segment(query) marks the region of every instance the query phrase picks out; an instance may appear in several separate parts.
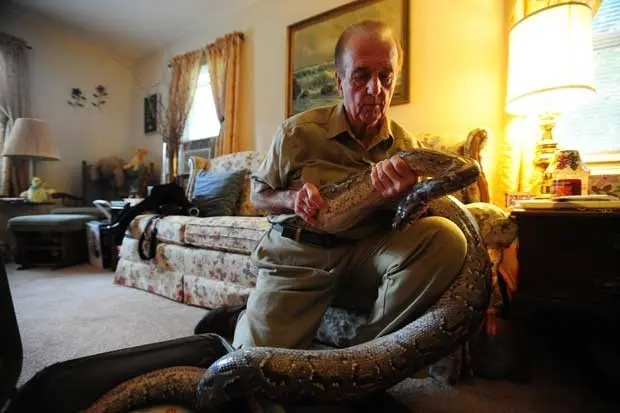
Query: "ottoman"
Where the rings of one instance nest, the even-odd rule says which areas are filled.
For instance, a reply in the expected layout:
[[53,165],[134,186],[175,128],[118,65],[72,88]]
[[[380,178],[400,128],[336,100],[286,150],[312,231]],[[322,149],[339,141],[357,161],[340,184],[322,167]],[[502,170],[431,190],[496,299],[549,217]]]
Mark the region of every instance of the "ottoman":
[[18,269],[28,268],[34,265],[52,265],[55,269],[82,263],[88,261],[88,253],[86,233],[86,223],[99,218],[95,215],[85,214],[43,214],[39,215],[22,216],[11,218],[8,222],[8,229],[13,235],[16,242],[15,261],[22,266]]

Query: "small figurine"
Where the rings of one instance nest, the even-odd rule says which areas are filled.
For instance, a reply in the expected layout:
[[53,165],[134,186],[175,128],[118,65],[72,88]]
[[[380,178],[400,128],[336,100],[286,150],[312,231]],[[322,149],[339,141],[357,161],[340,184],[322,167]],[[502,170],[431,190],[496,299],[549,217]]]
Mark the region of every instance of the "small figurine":
[[145,156],[148,154],[148,150],[140,148],[138,148],[135,155],[129,163],[124,166],[124,170],[131,169],[134,171],[138,171],[137,170],[142,168],[146,168],[144,160]]
[[39,203],[48,201],[51,194],[55,192],[55,190],[48,190],[44,188],[44,185],[39,177],[34,177],[28,190],[21,193],[20,197],[28,199],[31,202]]
[[123,167],[127,181],[129,185],[129,198],[140,198],[144,195],[142,193],[149,171],[144,159],[149,150],[138,148],[135,155],[130,162]]

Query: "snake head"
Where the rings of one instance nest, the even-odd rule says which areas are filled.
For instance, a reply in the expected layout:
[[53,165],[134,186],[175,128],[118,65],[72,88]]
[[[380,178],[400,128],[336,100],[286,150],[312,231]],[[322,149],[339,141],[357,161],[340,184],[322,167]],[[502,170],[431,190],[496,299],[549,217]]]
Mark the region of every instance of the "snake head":
[[425,214],[428,207],[424,189],[424,183],[419,183],[414,185],[406,196],[402,198],[398,205],[395,215],[392,222],[392,229],[400,231],[407,225],[413,222]]
[[394,218],[392,222],[392,229],[395,230],[400,231],[405,228],[405,226],[414,222],[419,218],[423,216],[427,211],[428,206],[421,206],[414,211],[405,214],[401,214],[397,211]]

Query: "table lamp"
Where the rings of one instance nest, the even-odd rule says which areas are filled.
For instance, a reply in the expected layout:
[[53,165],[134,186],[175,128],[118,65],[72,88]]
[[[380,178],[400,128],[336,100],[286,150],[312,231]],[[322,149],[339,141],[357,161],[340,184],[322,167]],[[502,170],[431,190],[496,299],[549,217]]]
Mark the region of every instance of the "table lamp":
[[538,116],[543,135],[536,146],[534,186],[538,195],[544,197],[549,191],[543,175],[558,146],[552,135],[552,130],[559,115],[563,112],[588,101],[596,96],[594,57],[592,42],[592,9],[586,4],[576,2],[555,5],[533,13],[514,25],[509,36],[509,54],[506,111],[511,114],[521,116]]
[[39,119],[29,118],[18,118],[11,129],[1,155],[17,159],[27,159],[29,162],[29,184],[35,175],[35,161],[40,160],[61,160],[52,142],[51,130],[47,122]]

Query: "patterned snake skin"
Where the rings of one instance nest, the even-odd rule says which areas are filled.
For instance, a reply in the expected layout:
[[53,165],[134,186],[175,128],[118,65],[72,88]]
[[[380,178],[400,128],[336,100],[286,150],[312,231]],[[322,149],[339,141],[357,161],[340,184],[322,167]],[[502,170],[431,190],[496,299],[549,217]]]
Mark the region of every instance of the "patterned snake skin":
[[[474,219],[462,204],[449,194],[474,182],[481,171],[476,161],[425,149],[399,153],[418,175],[424,177],[433,176],[414,185],[400,202],[392,226],[396,231],[425,212],[450,219],[458,225],[466,237],[468,249],[461,272],[436,303],[421,316],[395,332],[359,345],[340,349],[308,350],[273,348],[246,348],[224,354],[201,374],[184,366],[175,376],[174,368],[159,370],[130,380],[103,396],[86,412],[127,412],[162,400],[161,394],[151,402],[147,399],[158,392],[192,410],[211,412],[240,400],[264,399],[287,403],[307,403],[324,404],[344,402],[387,389],[453,352],[480,326],[488,305],[490,293],[490,261]],[[326,211],[319,216],[319,230],[338,231],[351,226],[381,202],[370,183],[369,170],[321,190],[329,205]],[[132,396],[132,391],[147,397]]]
[[[399,229],[409,220],[413,221],[424,212],[424,205],[429,201],[443,195],[448,194],[474,183],[480,174],[479,165],[473,160],[464,158],[429,149],[419,149],[411,151],[402,151],[397,154],[405,160],[415,174],[422,177],[434,177],[422,181],[413,186],[406,196],[401,200],[394,222],[394,228]],[[374,190],[370,178],[370,169],[356,174],[340,182],[324,186],[320,190],[321,194],[327,201],[327,207],[318,214],[316,228],[323,231],[335,233],[345,231],[367,216],[384,201],[380,194]]]

